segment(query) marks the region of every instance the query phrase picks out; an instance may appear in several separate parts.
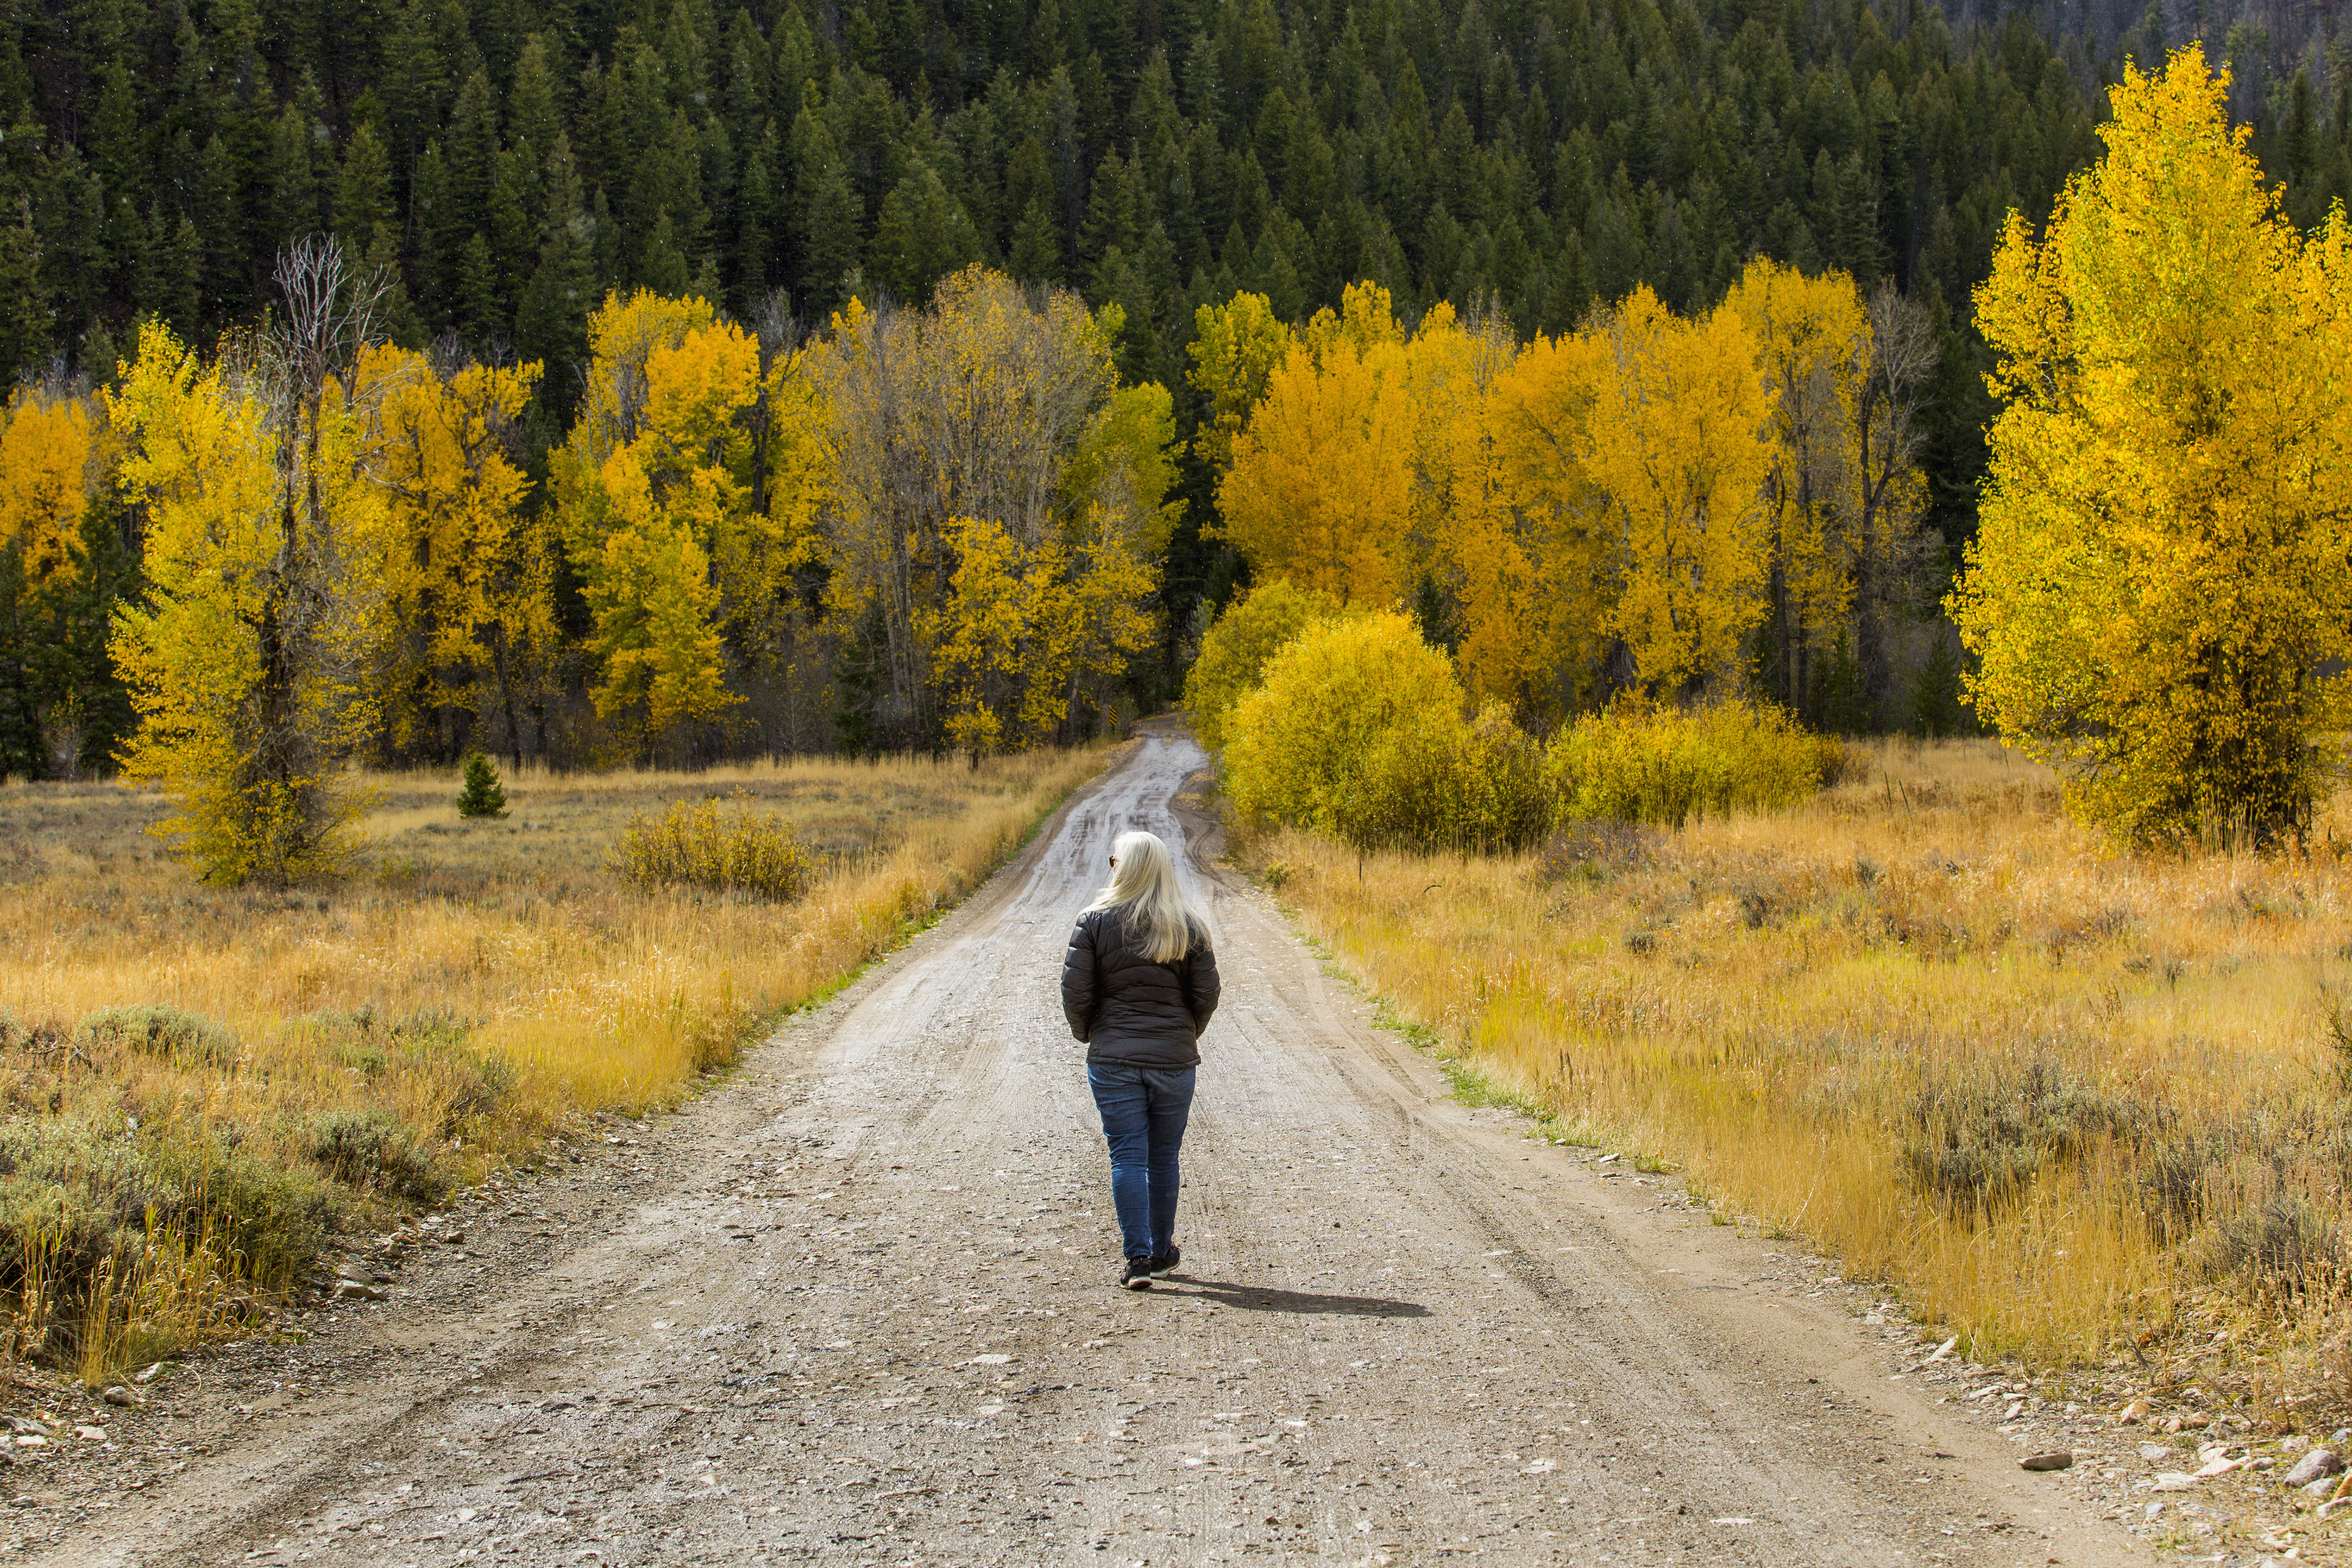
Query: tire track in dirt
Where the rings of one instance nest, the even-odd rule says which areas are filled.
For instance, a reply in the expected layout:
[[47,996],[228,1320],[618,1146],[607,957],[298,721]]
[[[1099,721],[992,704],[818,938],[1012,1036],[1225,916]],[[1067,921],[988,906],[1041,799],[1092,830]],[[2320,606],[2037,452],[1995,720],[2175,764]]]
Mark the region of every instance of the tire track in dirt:
[[[1572,1152],[1528,1141],[1511,1118],[1448,1100],[1443,1078],[1331,981],[1262,894],[1202,867],[1202,824],[1179,818],[1174,798],[1202,757],[1179,731],[1152,731],[963,909],[768,1043],[700,1103],[595,1165],[504,1194],[477,1218],[476,1258],[425,1268],[383,1308],[342,1313],[306,1346],[248,1348],[218,1360],[178,1430],[150,1422],[146,1489],[52,1500],[83,1513],[46,1552],[58,1563],[627,1563],[696,1561],[935,1564],[1422,1563],[1478,1555],[1504,1563],[2120,1563],[2149,1559],[1993,1439],[1888,1377],[1888,1356],[1834,1306],[1764,1293],[1762,1246],[1600,1181]],[[1106,1162],[1054,984],[1069,922],[1100,880],[1108,837],[1133,826],[1194,847],[1182,873],[1211,915],[1229,998],[1209,1034],[1186,1165],[1185,1268],[1159,1290],[1118,1292]],[[240,1416],[239,1395],[308,1381],[316,1395]]]

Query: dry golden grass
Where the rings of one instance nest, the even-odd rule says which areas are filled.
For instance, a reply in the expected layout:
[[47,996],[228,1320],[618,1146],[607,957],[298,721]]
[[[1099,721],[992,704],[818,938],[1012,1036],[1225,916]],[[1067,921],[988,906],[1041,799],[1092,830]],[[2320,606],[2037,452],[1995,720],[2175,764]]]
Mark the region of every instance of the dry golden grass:
[[[672,1100],[700,1073],[727,1062],[763,1020],[821,996],[987,877],[1058,800],[1108,761],[1102,748],[968,763],[792,761],[687,774],[509,775],[506,819],[461,821],[455,775],[377,775],[360,874],[334,888],[288,894],[205,889],[144,832],[163,803],[107,784],[17,785],[0,789],[0,1280],[16,1299],[15,1348],[68,1359],[92,1374],[240,1317],[301,1278],[328,1235],[382,1202],[423,1201],[527,1150],[581,1111],[638,1110]],[[789,905],[702,892],[625,889],[607,864],[629,817],[712,795],[741,796],[786,816],[823,868],[808,895]],[[99,1008],[161,1005],[183,1009],[234,1034],[226,1065],[77,1027]],[[153,1190],[194,1195],[142,1220]]]
[[2063,816],[2056,779],[1989,742],[1894,743],[1865,749],[1856,775],[1795,811],[1705,821],[1674,833],[1571,833],[1543,854],[1497,859],[1367,856],[1292,831],[1245,843],[1241,853],[1346,965],[1485,1079],[1554,1119],[1558,1134],[1649,1153],[1683,1170],[1719,1213],[1810,1236],[1855,1271],[1895,1282],[1916,1311],[1960,1333],[1972,1352],[2093,1367],[2221,1321],[2257,1328],[2294,1367],[2332,1330],[2347,1258],[2352,1106],[2330,1039],[2336,996],[2352,994],[2352,877],[2331,849],[2304,859],[2148,858],[2115,853]]

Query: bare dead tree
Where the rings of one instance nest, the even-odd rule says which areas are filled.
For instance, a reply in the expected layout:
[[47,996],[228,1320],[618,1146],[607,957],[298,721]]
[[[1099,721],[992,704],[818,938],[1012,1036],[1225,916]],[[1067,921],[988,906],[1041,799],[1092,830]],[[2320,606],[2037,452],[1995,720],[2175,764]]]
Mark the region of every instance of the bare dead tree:
[[248,803],[257,876],[278,883],[330,868],[337,832],[352,814],[331,775],[361,725],[367,632],[374,621],[364,601],[381,587],[352,531],[338,515],[328,427],[359,413],[358,361],[373,336],[387,285],[380,275],[354,277],[336,239],[312,236],[281,251],[274,277],[283,301],[245,366],[247,382],[268,407],[274,453],[279,532],[257,626],[260,672],[251,695],[251,744],[240,765],[240,796]]

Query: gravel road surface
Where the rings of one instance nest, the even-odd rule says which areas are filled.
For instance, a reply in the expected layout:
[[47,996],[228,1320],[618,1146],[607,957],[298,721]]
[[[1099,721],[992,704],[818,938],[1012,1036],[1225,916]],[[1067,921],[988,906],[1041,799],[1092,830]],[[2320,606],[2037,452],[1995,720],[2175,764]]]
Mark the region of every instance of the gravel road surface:
[[1133,826],[1186,843],[1175,797],[1203,758],[1179,731],[1150,731],[982,892],[824,1007],[796,1018],[682,1115],[614,1125],[589,1159],[483,1192],[391,1276],[388,1300],[320,1308],[304,1342],[237,1346],[157,1382],[147,1406],[115,1413],[108,1461],[68,1466],[16,1503],[19,1550],[56,1563],[1108,1564],[1299,1563],[2121,1563],[2153,1560],[2058,1477],[2020,1472],[2016,1444],[1932,1399],[1843,1292],[1789,1294],[1791,1254],[1708,1223],[1669,1183],[1601,1175],[1591,1152],[1546,1146],[1504,1112],[1468,1110],[1293,933],[1265,896],[1179,853],[1215,931],[1227,1000],[1207,1036],[1185,1166],[1181,1270],[1150,1292],[1119,1291],[1104,1149],[1055,990],[1067,928],[1104,876],[1108,840]]

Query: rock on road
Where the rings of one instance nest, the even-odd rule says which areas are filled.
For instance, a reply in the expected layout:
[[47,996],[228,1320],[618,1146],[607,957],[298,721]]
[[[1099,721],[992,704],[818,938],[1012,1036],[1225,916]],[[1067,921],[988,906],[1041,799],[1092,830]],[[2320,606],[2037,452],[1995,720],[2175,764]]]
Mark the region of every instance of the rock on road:
[[[1511,1118],[1453,1102],[1437,1070],[1370,1019],[1264,898],[1188,856],[1173,797],[1202,756],[1180,732],[1152,730],[965,906],[823,1007],[798,1016],[692,1109],[603,1158],[478,1212],[468,1260],[446,1248],[378,1306],[338,1307],[310,1342],[224,1360],[269,1395],[184,1417],[153,1482],[88,1509],[36,1555],[58,1563],[635,1563],[669,1562],[976,1564],[1420,1563],[1477,1557],[1510,1563],[2111,1563],[2150,1559],[2044,1477],[2020,1474],[2014,1447],[1927,1402],[1838,1306],[1759,1289],[1764,1245],[1528,1137]],[[1118,1291],[1107,1161],[1055,985],[1068,926],[1103,879],[1110,837],[1132,826],[1166,837],[1213,922],[1227,997],[1207,1037],[1185,1164],[1181,1271],[1150,1292]]]

